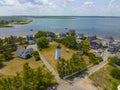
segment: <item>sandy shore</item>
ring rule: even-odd
[[[28,34],[24,35],[19,35],[15,37],[21,37],[26,38],[26,37]],[[11,37],[9,36],[0,36],[1,39],[5,39],[7,37]],[[96,37],[100,40],[103,40],[103,37],[98,36]],[[35,32],[34,34],[33,33],[28,35],[32,35],[35,36]],[[120,42],[120,40],[115,40],[116,42]],[[86,37],[88,37],[88,35],[83,35]],[[57,35],[60,33],[55,33]],[[14,34],[13,36],[15,36]]]
[[[14,36],[16,35],[10,35],[12,36],[19,37],[26,38],[27,35],[33,35],[34,38],[35,34],[27,34],[25,35],[20,35]],[[11,36],[0,36],[1,39],[5,39],[6,38]]]

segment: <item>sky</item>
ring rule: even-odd
[[[120,16],[120,0],[0,0],[0,16],[4,16],[19,15],[29,15],[34,16],[32,15],[39,16]]]

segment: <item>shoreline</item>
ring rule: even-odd
[[[29,33],[31,34],[19,35],[14,35],[4,36],[0,36],[0,39],[6,39],[4,38],[12,36],[19,37],[26,38],[27,35],[33,35],[33,36],[37,33]],[[99,36],[96,37],[100,40],[103,40],[103,37]],[[116,42],[120,42],[120,39],[115,39]],[[83,36],[88,37],[88,35],[85,35]],[[60,33],[55,33],[56,35]]]

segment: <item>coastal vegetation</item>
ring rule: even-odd
[[[45,31],[47,32],[40,30],[35,34],[35,38],[48,37],[50,37],[55,38],[56,36],[54,32],[49,32]]]
[[[78,55],[79,54],[73,54],[72,58],[71,59],[66,61],[67,60],[62,59],[57,62],[57,69],[60,76],[61,77],[63,77],[71,74],[78,71],[83,70],[86,66],[87,68],[87,65],[83,57]]]
[[[29,63],[25,63],[23,66],[23,70],[22,73],[16,73],[16,76],[5,78],[0,79],[0,89],[3,90],[45,90],[50,86],[55,84],[56,82],[54,77],[49,71],[45,70],[44,69],[44,68],[39,67],[38,69],[34,70],[31,68],[30,67],[28,64]]]
[[[19,38],[21,37],[17,38],[12,36],[9,37],[4,38],[6,39],[0,39],[0,60],[1,66],[0,67],[2,67],[2,62],[7,61],[9,61],[13,59],[14,58],[14,54],[13,54],[17,49],[18,46],[23,44],[23,41],[25,45],[26,42],[24,38]]]
[[[39,52],[38,51],[34,51],[33,54],[34,57],[36,61],[39,61],[40,59]]]
[[[21,25],[30,24],[28,23],[32,22],[32,20],[24,19],[16,20],[18,19],[6,19],[8,20],[4,19],[0,19],[0,28],[10,28],[14,26],[11,26],[17,24],[17,25]],[[12,25],[8,25],[11,24],[12,24]]]
[[[90,43],[86,38],[83,42],[84,43],[81,43],[77,44],[76,39],[74,36],[68,36],[62,39],[55,38],[54,41],[55,41],[64,45],[68,48],[76,50],[81,50],[85,53],[87,53],[88,52],[90,48],[89,49]]]
[[[33,21],[31,20],[22,20],[20,21],[16,21],[12,22],[13,24],[22,25],[28,24]]]
[[[90,78],[93,82],[93,84],[97,87],[99,87],[103,89],[104,90],[117,90],[117,88],[120,83],[120,79],[118,79],[120,76],[120,72],[119,74],[120,70],[113,66],[109,64],[107,65],[106,65],[102,68],[90,76]]]
[[[112,56],[114,57],[109,57],[108,60],[110,64],[115,64],[120,66],[120,61],[117,56]]]
[[[96,55],[92,53],[88,53],[89,58],[90,62],[91,63],[95,65],[98,64],[104,60],[100,57],[97,57]]]
[[[49,47],[48,48],[42,49],[42,51],[41,52],[48,62],[49,64],[50,62],[50,64],[57,72],[57,66],[56,68],[57,62],[57,60],[55,60],[55,53],[56,47],[58,44],[59,43],[52,41],[54,42],[50,42],[49,45]],[[63,45],[61,43],[60,47],[61,45],[61,52],[62,58],[66,59],[64,60],[69,60],[75,52],[76,53],[78,52],[75,50],[69,49],[69,52],[67,52],[65,51],[69,48],[67,48]]]
[[[47,39],[45,38],[47,37],[42,37],[37,40],[37,45],[39,49],[40,50],[44,48],[45,48],[49,47],[49,43]]]
[[[120,80],[120,69],[118,68],[116,68],[111,71],[111,76],[116,79]]]

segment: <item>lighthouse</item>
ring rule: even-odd
[[[59,43],[56,48],[56,53],[55,58],[56,60],[60,60],[61,58],[61,48]]]

